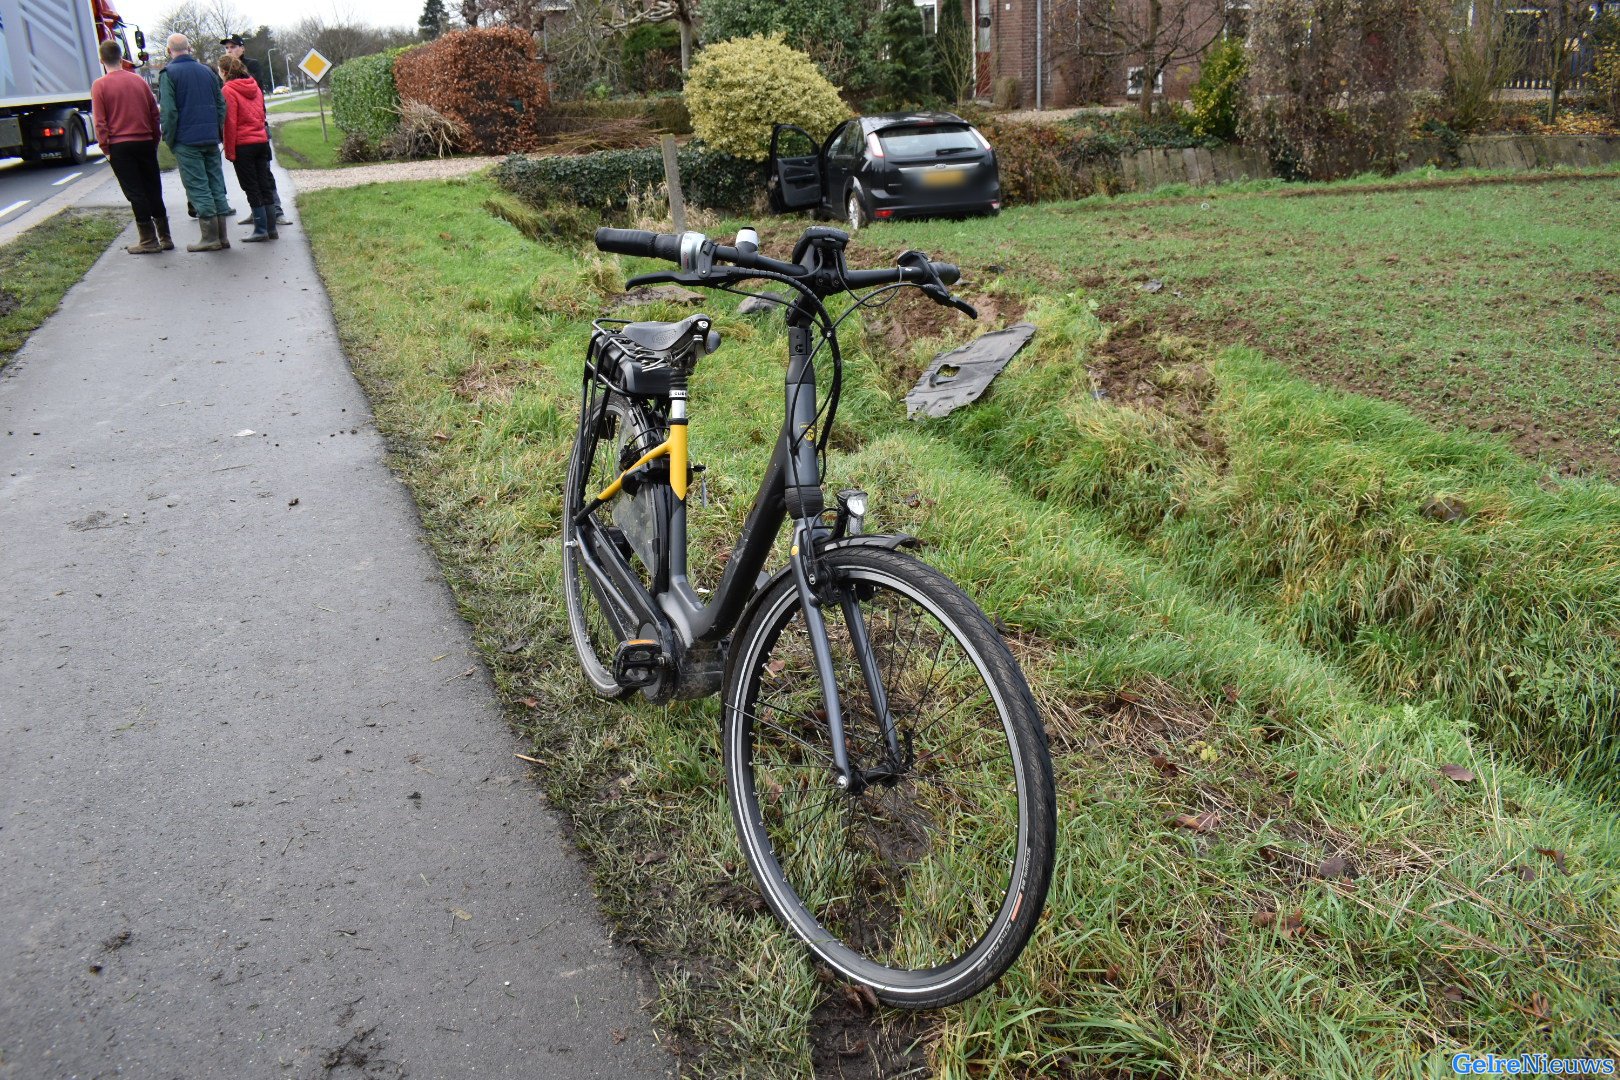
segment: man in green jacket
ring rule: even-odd
[[[189,245],[187,251],[216,251],[230,246],[226,228],[230,211],[225,189],[219,146],[226,117],[226,108],[219,81],[211,69],[194,59],[188,38],[176,33],[167,40],[170,62],[159,76],[160,121],[164,140],[174,153],[189,201],[195,206],[202,235],[199,244]]]

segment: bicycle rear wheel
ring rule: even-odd
[[[596,693],[607,698],[626,698],[635,688],[622,686],[613,675],[613,662],[621,638],[604,599],[585,568],[580,555],[577,518],[582,508],[617,477],[625,444],[645,441],[645,425],[634,406],[618,393],[605,391],[590,395],[584,406],[564,489],[562,539],[564,597],[573,644],[588,682]],[[597,510],[591,519],[597,528],[611,528],[610,503]]]
[[[785,578],[757,601],[736,640],[727,673],[723,743],[729,795],[743,850],[771,908],[822,961],[848,979],[867,984],[889,1005],[922,1008],[958,1002],[989,986],[1017,959],[1040,917],[1053,868],[1055,805],[1047,742],[1030,691],[1009,650],[981,611],[947,577],[907,555],[859,546],[828,553],[823,563],[842,602],[824,605],[850,761],[860,780],[848,790],[838,786],[822,693],[794,583]],[[864,630],[879,690],[872,691],[854,646]],[[886,700],[893,740],[881,724],[879,699]]]

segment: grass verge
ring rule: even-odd
[[[1041,498],[1094,511],[1122,537],[1145,546],[1195,594],[1249,611],[1281,634],[1343,665],[1367,691],[1392,701],[1432,700],[1521,760],[1611,794],[1620,780],[1620,487],[1594,480],[1555,480],[1497,440],[1437,431],[1396,406],[1315,386],[1247,348],[1207,353],[1184,337],[1148,334],[1136,323],[1104,324],[1078,298],[1041,305],[1032,315],[1043,329],[1034,361],[1004,380],[994,399],[943,424],[957,444]]]
[[[125,226],[125,218],[112,213],[83,213],[67,210],[0,247],[0,365],[4,365],[20,349],[31,333],[58,309],[62,297],[84,274]]]
[[[858,257],[871,261],[907,247],[955,255],[979,283],[999,275],[998,291],[1025,301],[1080,290],[1100,302],[1105,323],[1138,322],[1153,332],[1203,339],[1215,348],[1247,344],[1312,380],[1404,405],[1443,429],[1459,427],[1507,437],[1525,455],[1561,469],[1620,481],[1620,379],[1613,378],[1620,334],[1620,274],[1609,239],[1620,226],[1620,180],[1611,173],[1415,176],[1285,188],[1278,180],[1224,189],[1048,205],[1001,217],[994,232],[972,222],[904,222],[879,225],[857,239]],[[769,235],[797,233],[799,222],[773,223]]]
[[[310,112],[320,112],[320,106],[313,96],[290,101],[276,101],[267,106],[267,114],[280,114]]]
[[[272,125],[272,135],[278,160],[288,169],[327,169],[340,167],[335,154],[342,142],[342,132],[337,129],[329,116],[326,122],[324,139],[321,119],[316,117],[288,121]]]
[[[547,791],[572,822],[617,935],[642,947],[660,981],[659,1018],[690,1073],[774,1076],[890,1074],[921,1063],[938,1076],[1426,1076],[1441,1071],[1451,1050],[1616,1055],[1612,998],[1620,984],[1620,832],[1610,809],[1497,757],[1432,693],[1394,700],[1244,606],[1196,590],[1157,551],[1081,500],[1038,498],[954,441],[900,420],[888,350],[855,333],[831,485],[858,482],[874,494],[874,527],[910,530],[926,540],[929,557],[1003,621],[1043,703],[1060,779],[1060,865],[1043,925],[1016,970],[990,993],[927,1018],[862,1014],[858,996],[826,984],[762,909],[734,843],[720,785],[715,704],[605,705],[586,694],[567,641],[558,582],[557,518],[589,317],[623,284],[617,263],[532,243],[483,209],[490,189],[470,181],[311,192],[300,203],[347,347],[515,724],[533,737]],[[784,333],[771,320],[751,321],[724,299],[708,306],[728,344],[700,369],[694,388],[693,454],[706,464],[710,501],[692,521],[699,580],[715,571],[777,428]],[[1032,210],[964,229],[961,242],[995,247],[1003,227],[1034,228]]]

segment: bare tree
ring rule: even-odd
[[[420,42],[419,28],[410,27],[372,27],[347,19],[340,22],[330,22],[318,16],[308,16],[292,26],[278,30],[275,36],[284,43],[286,54],[296,62],[313,47],[335,65],[357,57],[381,52],[387,49]]]
[[[183,34],[191,41],[194,56],[200,61],[211,64],[224,52],[219,40],[234,33],[246,32],[250,29],[248,18],[239,11],[230,0],[183,0],[161,17],[158,23],[158,32],[161,38],[177,33]]]
[[[1268,0],[1255,6],[1249,40],[1248,133],[1267,146],[1274,160],[1295,175],[1314,178],[1339,176],[1371,168],[1392,169],[1412,113],[1412,93],[1420,86],[1431,51],[1434,14],[1428,5],[1407,0]]]
[[[1546,63],[1550,96],[1547,118],[1548,123],[1555,121],[1563,92],[1570,79],[1572,62],[1593,22],[1596,5],[1590,0],[1525,0],[1519,9],[1534,12],[1537,18]]]
[[[1053,29],[1053,51],[1085,59],[1115,62],[1122,60],[1140,70],[1140,111],[1145,118],[1152,115],[1154,93],[1162,74],[1173,66],[1197,59],[1220,34],[1225,24],[1226,6],[1223,0],[1081,0],[1072,6],[1059,6],[1065,14]]]
[[[1493,118],[1497,112],[1495,95],[1522,66],[1525,55],[1523,39],[1512,31],[1507,17],[1510,4],[1518,0],[1459,0],[1451,14],[1453,25],[1439,35],[1445,64],[1445,93],[1451,112],[1451,124],[1457,131],[1470,131]]]

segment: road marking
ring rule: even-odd
[[[68,175],[54,182],[51,186],[61,186],[83,175],[82,170]]]
[[[32,201],[24,199],[16,202],[0,210],[0,218],[1,218],[29,204]]]

